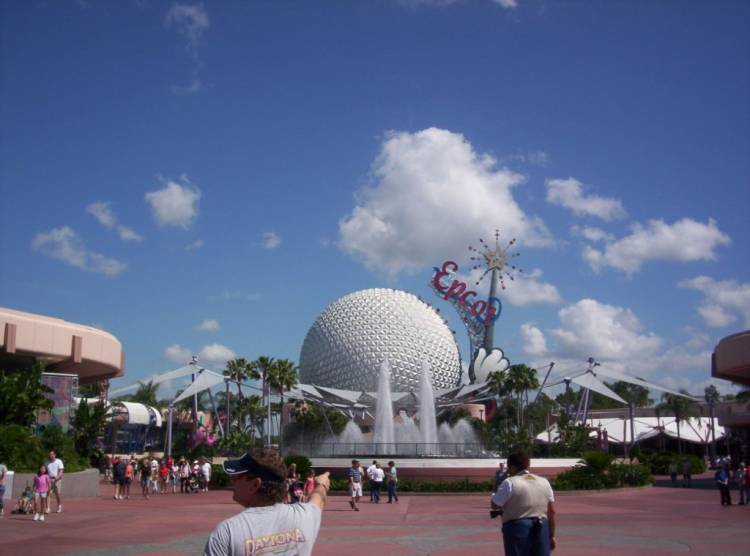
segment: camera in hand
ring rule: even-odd
[[[502,509],[498,509],[496,510],[490,510],[490,515],[491,519],[494,519],[498,517],[503,515],[503,511]]]

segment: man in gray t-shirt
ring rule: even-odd
[[[316,477],[316,485],[307,504],[282,504],[286,489],[284,464],[274,450],[255,450],[236,460],[227,460],[224,464],[224,469],[231,478],[235,501],[247,509],[237,515],[220,523],[211,534],[204,549],[204,556],[252,556],[272,553],[276,556],[310,556],[320,527],[322,511],[330,485],[329,474],[325,473]]]

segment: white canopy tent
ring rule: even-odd
[[[621,418],[591,418],[586,421],[586,425],[595,429],[589,434],[593,438],[597,438],[597,430],[606,431],[609,442],[620,444],[624,442],[629,445],[663,434],[671,438],[677,439],[677,421],[672,417],[638,417],[633,420],[633,434],[631,435],[630,419]],[[680,421],[680,433],[679,438],[683,441],[701,444],[705,444],[711,441],[711,419],[706,417],[695,417]],[[549,429],[537,435],[536,440],[544,443],[555,442],[559,439],[559,432],[556,425],[552,425]],[[717,440],[725,436],[724,427],[720,426],[717,418],[713,418],[713,426],[715,427]]]

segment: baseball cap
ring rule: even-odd
[[[223,465],[225,472],[229,475],[249,474],[253,476],[261,478],[263,480],[273,482],[283,482],[284,478],[280,476],[274,471],[262,465],[255,460],[250,453],[246,453],[242,458],[235,460],[226,460]]]

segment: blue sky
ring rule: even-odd
[[[217,369],[230,354],[252,358],[265,354],[297,360],[305,333],[320,312],[340,296],[365,287],[396,287],[428,297],[431,268],[446,259],[466,260],[468,246],[500,229],[503,238],[518,237],[525,276],[506,290],[495,339],[513,361],[540,365],[554,359],[559,370],[580,368],[590,355],[612,368],[699,393],[710,377],[710,353],[717,339],[750,326],[750,6],[745,2],[562,2],[512,0],[325,2],[70,2],[4,2],[0,8],[0,244],[0,305],[99,326],[118,336],[127,354],[126,378],[120,385],[179,365],[190,352]],[[468,358],[465,336],[447,304],[442,309],[459,333],[463,358]]]

